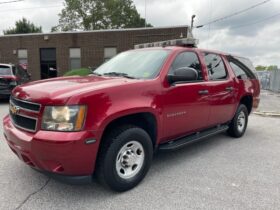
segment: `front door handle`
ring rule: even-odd
[[[233,87],[231,85],[230,87],[226,87],[225,90],[230,92],[233,91]]]
[[[201,95],[208,95],[209,93],[209,91],[207,90],[200,90],[198,93]]]

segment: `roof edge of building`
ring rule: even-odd
[[[114,29],[93,30],[85,31],[76,31],[58,32],[41,33],[37,33],[19,34],[1,35],[0,34],[0,38],[7,37],[12,37],[29,36],[38,36],[51,35],[66,34],[70,34],[87,33],[91,33],[110,32],[116,32],[129,31],[146,30],[165,29],[184,28],[184,27],[188,28],[191,26],[185,25],[179,25],[177,26],[168,26],[156,27],[152,27],[132,28]]]

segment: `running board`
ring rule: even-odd
[[[159,145],[159,150],[174,150],[182,147],[195,142],[199,141],[203,139],[217,134],[225,131],[230,127],[227,125],[220,125],[213,128],[208,129],[200,132],[195,133],[185,137],[170,141],[166,143]]]

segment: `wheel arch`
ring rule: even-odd
[[[104,137],[108,131],[109,131],[115,127],[117,127],[125,124],[129,124],[137,126],[145,130],[149,135],[152,141],[154,148],[156,147],[157,143],[158,135],[159,131],[159,121],[156,116],[158,116],[154,112],[146,110],[141,110],[143,111],[138,111],[130,112],[125,114],[121,114],[117,113],[112,117],[104,122],[102,128],[100,140],[100,145],[102,144]]]
[[[240,104],[244,104],[247,108],[248,112],[249,115],[251,113],[253,105],[253,96],[251,95],[246,95],[242,96],[240,100]]]

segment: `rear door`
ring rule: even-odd
[[[236,105],[236,90],[234,86],[234,81],[225,65],[225,61],[221,55],[213,53],[205,52],[204,57],[205,64],[207,68],[208,76],[209,81],[208,82],[210,90],[209,95],[210,112],[209,119],[209,126],[225,123],[230,121],[235,111]]]
[[[207,85],[204,79],[203,75],[200,61],[196,53],[187,51],[179,54],[175,59],[169,70],[169,74],[173,74],[173,70],[183,67],[190,67],[195,69],[198,73],[198,80],[189,82],[168,85],[163,96],[164,101],[163,114],[164,123],[165,139],[170,139],[185,135],[201,129],[207,126],[209,113],[208,94],[206,93],[207,89]]]

